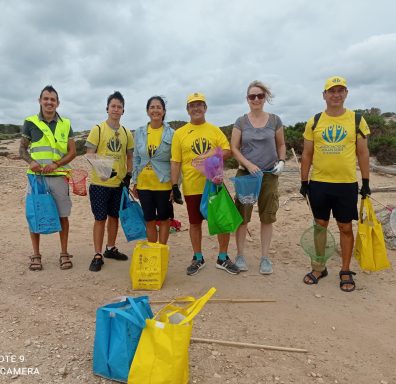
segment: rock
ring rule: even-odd
[[[27,339],[24,344],[24,347],[27,347],[31,345],[32,343],[30,339]]]
[[[323,296],[320,294],[315,294],[316,299],[317,298],[321,298]]]
[[[219,373],[214,373],[213,377],[214,375],[214,378],[221,378],[221,375],[217,374]]]

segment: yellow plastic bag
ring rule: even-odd
[[[368,197],[361,200],[358,228],[356,237],[355,250],[354,254],[362,270],[373,271],[379,271],[390,267],[390,263],[387,256],[382,226],[378,221],[371,203]],[[365,211],[367,216],[363,217],[364,211]]]
[[[161,310],[157,314],[153,319],[146,319],[146,326],[143,330],[131,367],[128,378],[128,384],[187,384],[189,381],[189,357],[188,352],[191,336],[193,324],[192,320],[201,310],[215,292],[216,288],[211,288],[205,295],[198,299],[192,297],[184,298],[179,298],[179,300],[191,300],[191,303],[183,307],[176,306],[174,302],[167,305]]]
[[[130,267],[130,275],[132,283],[132,288],[138,290],[159,290],[161,288],[166,276],[168,268],[169,250],[169,246],[157,243],[153,243],[146,241],[138,241],[134,250]]]

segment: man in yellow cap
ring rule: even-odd
[[[317,225],[327,228],[331,210],[337,222],[340,234],[342,265],[339,275],[340,279],[340,289],[345,292],[352,292],[355,288],[355,283],[353,279],[354,272],[350,271],[350,264],[354,242],[354,237],[352,227],[352,220],[358,220],[357,204],[358,198],[358,186],[356,172],[356,156],[359,164],[362,180],[362,185],[360,192],[363,199],[371,193],[369,185],[369,154],[366,137],[370,132],[366,122],[362,117],[351,110],[345,108],[344,103],[348,93],[346,80],[338,75],[328,79],[325,83],[323,95],[326,105],[325,111],[312,117],[306,124],[304,135],[304,147],[301,163],[301,187],[300,192],[304,197],[308,196]],[[326,266],[322,263],[312,262],[312,271],[305,275],[303,280],[305,284],[317,284],[319,279],[328,275]],[[312,164],[313,168],[309,179],[309,172]]]
[[[183,177],[182,187],[184,196],[186,202],[190,226],[189,232],[194,254],[191,264],[187,269],[187,275],[194,275],[205,266],[205,262],[202,252],[202,225],[203,217],[200,211],[200,205],[206,178],[196,169],[191,164],[194,159],[204,154],[217,147],[221,147],[223,151],[223,158],[227,158],[231,155],[230,146],[225,135],[218,127],[206,122],[205,115],[207,110],[206,99],[202,93],[195,92],[187,97],[187,111],[190,117],[190,122],[178,129],[175,133],[172,140],[171,173],[171,181],[173,185],[173,199],[176,203],[183,204],[181,193],[178,186],[178,182],[181,173]],[[239,269],[229,258],[227,253],[230,236],[229,234],[218,234],[219,251],[216,268],[223,270],[231,274],[239,274]]]

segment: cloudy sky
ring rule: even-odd
[[[256,78],[268,84],[275,95],[272,105],[267,105],[266,109],[279,115],[287,126],[303,121],[323,108],[321,93],[325,78],[337,74],[347,78],[350,92],[346,105],[352,109],[378,107],[384,112],[396,112],[396,2],[389,0],[370,1],[366,0],[198,0],[0,0],[0,123],[22,124],[25,117],[38,111],[37,99],[40,91],[46,84],[52,84],[58,91],[61,103],[59,113],[71,119],[74,130],[86,130],[107,117],[105,110],[107,96],[115,90],[121,91],[127,100],[123,124],[132,130],[148,121],[145,111],[146,100],[157,93],[167,98],[167,120],[188,120],[185,108],[187,94],[197,91],[205,93],[208,100],[207,120],[219,125],[232,124],[237,117],[248,110],[245,98],[247,84]]]

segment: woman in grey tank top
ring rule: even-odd
[[[258,199],[259,214],[261,225],[260,232],[261,248],[260,274],[272,274],[272,261],[268,258],[273,229],[272,225],[276,220],[276,213],[279,207],[278,178],[284,168],[286,149],[282,122],[278,116],[264,111],[264,105],[266,101],[270,102],[272,98],[271,90],[259,81],[254,81],[248,85],[246,98],[251,111],[237,119],[232,130],[231,147],[234,158],[239,162],[239,168],[236,177],[264,171],[260,193]],[[251,219],[253,205],[245,205],[236,199],[236,205],[243,218],[243,222],[236,232],[237,258],[235,263],[241,271],[247,271],[248,269],[244,254],[247,226]]]

